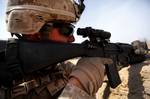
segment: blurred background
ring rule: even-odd
[[[150,0],[84,0],[85,2],[86,7],[84,12],[79,22],[75,25],[76,27],[76,29],[80,27],[81,28],[88,27],[90,26],[97,29],[103,29],[103,30],[111,32],[112,36],[110,40],[112,41],[110,42],[124,42],[129,43],[133,41],[134,40],[140,39],[141,40],[147,39],[148,41],[150,38]],[[6,31],[5,16],[6,4],[7,0],[0,0],[0,39],[6,39],[10,37],[10,34]],[[75,32],[76,42],[81,42],[83,41],[82,37],[77,36]]]

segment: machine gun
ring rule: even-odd
[[[118,86],[121,82],[118,72],[117,67],[117,65],[122,65],[126,66],[130,64],[141,62],[145,60],[145,54],[147,53],[141,54],[139,54],[135,53],[135,49],[131,44],[119,43],[110,43],[109,39],[112,35],[108,32],[101,30],[92,29],[91,27],[87,27],[87,28],[78,29],[77,32],[78,35],[82,35],[84,37],[88,37],[89,39],[80,44],[78,43],[72,43],[70,44],[57,42],[49,41],[38,41],[38,42],[26,40],[18,39],[11,40],[7,42],[7,46],[5,52],[6,61],[8,70],[11,72],[14,78],[12,79],[20,78],[25,74],[29,74],[35,72],[40,71],[50,66],[54,66],[54,64],[56,64],[72,58],[79,57],[98,57],[109,58],[113,60],[113,64],[105,64],[106,66],[106,70],[109,81],[112,88],[114,88]],[[145,46],[144,51],[148,50]]]

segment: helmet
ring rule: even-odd
[[[69,23],[76,22],[77,22],[81,14],[80,8],[81,8],[79,4],[78,4],[73,0],[35,0],[8,0],[7,13],[6,11],[7,17],[7,21],[6,19],[7,24],[7,28],[9,32],[14,33],[29,34],[33,34],[38,32],[42,27],[45,23],[53,21],[61,21]]]

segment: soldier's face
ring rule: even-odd
[[[67,36],[62,34],[63,33],[61,33],[59,28],[53,28],[49,34],[49,40],[60,42],[62,42],[69,43],[74,41],[75,40],[73,35],[72,34]]]

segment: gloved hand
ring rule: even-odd
[[[104,76],[105,68],[104,64],[111,64],[113,63],[111,59],[101,58],[96,57],[94,58],[82,58],[78,61],[77,65],[73,71],[72,72],[70,76],[73,77],[77,78],[81,83],[84,88],[84,92],[85,91],[91,96],[95,95],[98,90],[101,86],[102,85]]]

